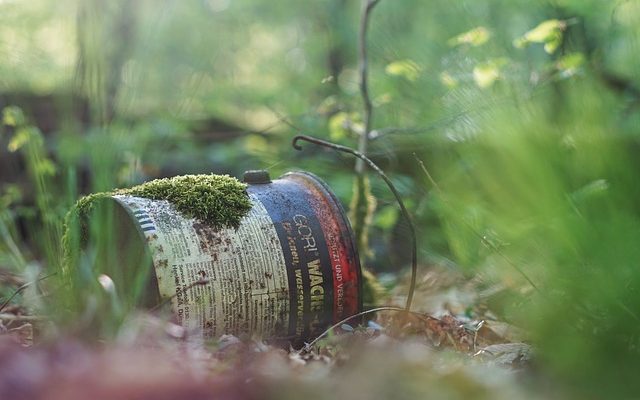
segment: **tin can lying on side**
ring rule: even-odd
[[[265,171],[249,171],[244,176],[252,208],[237,228],[215,229],[195,218],[186,218],[168,202],[117,194],[113,198],[121,210],[117,218],[127,218],[134,223],[118,224],[139,233],[123,232],[122,238],[143,237],[142,245],[149,251],[153,265],[152,290],[157,292],[160,301],[170,301],[172,309],[181,324],[187,328],[202,332],[205,337],[215,337],[225,334],[255,333],[268,338],[285,339],[294,343],[301,343],[322,333],[329,326],[362,310],[361,272],[358,256],[349,224],[342,207],[326,185],[314,175],[303,172],[290,172],[272,182]]]

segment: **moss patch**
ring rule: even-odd
[[[128,195],[156,200],[166,200],[173,204],[176,209],[185,216],[199,219],[217,229],[228,227],[237,229],[242,218],[248,213],[252,206],[246,189],[247,185],[228,175],[187,175],[154,180],[131,188],[118,189],[108,192],[95,193],[80,198],[65,217],[65,232],[62,239],[64,257],[63,264],[67,265],[70,261],[72,244],[70,239],[72,224],[80,223],[80,241],[86,239],[87,230],[86,221],[93,206],[96,201],[116,195]]]
[[[80,199],[75,206],[80,217],[87,216],[96,200],[116,195],[128,195],[158,200],[166,200],[173,204],[177,210],[187,217],[197,218],[209,224],[216,229],[227,227],[237,228],[242,217],[246,215],[251,208],[251,204],[246,189],[246,185],[233,178],[226,175],[186,175],[154,180],[131,188],[119,189],[109,192],[91,194]]]

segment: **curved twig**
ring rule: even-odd
[[[380,168],[372,161],[360,152],[349,147],[336,144],[306,135],[296,135],[292,141],[292,146],[297,150],[302,150],[302,147],[297,143],[301,140],[343,152],[351,154],[368,164],[385,182],[393,194],[401,209],[403,215],[409,226],[412,239],[412,272],[410,286],[405,308],[406,312],[410,310],[412,302],[415,287],[417,271],[417,244],[415,227],[409,214],[400,196],[392,182]]]
[[[13,294],[6,299],[1,305],[0,303],[0,311],[4,310],[5,307],[21,292],[27,288],[31,285],[39,282],[57,274],[58,273],[54,273],[41,277],[32,281],[27,282],[22,285],[15,290]]]

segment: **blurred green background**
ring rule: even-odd
[[[373,135],[368,154],[389,174],[407,203],[416,223],[422,269],[437,263],[481,278],[487,287],[498,284],[506,290],[495,311],[503,318],[529,330],[546,372],[588,396],[634,397],[638,389],[640,330],[640,189],[637,183],[640,127],[640,0],[456,1],[382,0],[372,15],[369,38],[370,88],[374,105]],[[81,194],[137,184],[153,178],[188,173],[226,173],[239,177],[247,169],[268,169],[273,177],[292,169],[309,170],[326,180],[346,206],[350,202],[354,177],[352,158],[308,147],[302,152],[293,151],[289,142],[296,133],[306,133],[355,147],[357,127],[362,124],[363,108],[358,87],[357,54],[360,2],[355,0],[277,1],[238,0],[150,1],[0,0],[0,109],[4,109],[0,148],[0,269],[30,281],[59,267],[63,215]],[[373,176],[372,190],[377,202],[364,263],[375,272],[401,277],[409,263],[408,232],[387,189]],[[437,186],[423,173],[413,153],[425,164]],[[39,307],[35,294],[29,304]]]

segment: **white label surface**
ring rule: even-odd
[[[267,336],[287,334],[289,320],[289,291],[285,261],[280,241],[274,226],[263,204],[255,197],[251,196],[253,207],[242,220],[239,229],[213,229],[197,219],[184,217],[168,202],[129,196],[113,196],[116,200],[132,213],[144,234],[151,252],[161,298],[171,298],[172,309],[184,327],[194,331],[201,331],[205,337],[217,337],[223,334],[237,334],[245,332],[253,332]]]

